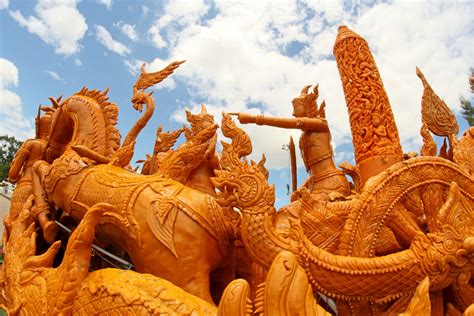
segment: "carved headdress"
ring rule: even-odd
[[[325,118],[325,110],[324,112],[325,105],[325,101],[323,101],[318,110],[317,100],[319,96],[319,85],[315,85],[312,93],[308,93],[309,89],[312,85],[306,85],[302,90],[300,95],[292,101],[294,105],[299,105],[303,106],[305,113],[306,117],[312,118],[317,117]]]
[[[37,116],[35,119],[36,131],[35,129],[36,134],[35,138],[38,139],[42,136],[44,137],[49,135],[50,130],[53,118],[53,113],[55,110],[55,108],[40,106],[42,105],[38,106],[38,111]],[[42,117],[41,115],[41,111],[44,111],[45,113]]]
[[[185,127],[185,136],[188,141],[195,136],[201,131],[210,126],[214,125],[214,119],[213,115],[209,114],[207,111],[206,106],[202,103],[201,109],[201,113],[197,114],[194,114],[187,110],[185,111],[187,120],[191,124],[191,129]]]

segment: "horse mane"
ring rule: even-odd
[[[108,157],[112,156],[115,152],[120,146],[121,134],[116,126],[118,119],[118,106],[114,103],[110,102],[107,94],[109,90],[108,88],[102,92],[103,91],[97,90],[93,90],[83,87],[80,91],[74,94],[74,96],[84,96],[93,99],[99,106],[102,112],[104,118],[105,124],[105,151],[104,155]]]

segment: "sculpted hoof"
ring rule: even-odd
[[[58,226],[54,222],[49,220],[46,215],[44,211],[43,213],[38,214],[38,219],[43,230],[43,236],[46,242],[50,244],[52,244],[56,239],[56,238],[58,231]]]

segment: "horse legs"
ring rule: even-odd
[[[40,176],[42,167],[48,164],[44,161],[37,161],[33,166],[33,192],[35,199],[35,206],[33,209],[33,216],[37,218],[43,231],[43,236],[46,242],[50,244],[54,242],[57,234],[58,228],[54,221],[49,220],[47,215],[49,212],[49,207],[46,194],[41,184]]]
[[[210,291],[209,276],[209,271],[196,271],[194,276],[192,278],[186,285],[182,286],[183,290],[196,296],[212,304],[215,304],[212,299]]]
[[[232,249],[230,254],[224,257],[223,261],[217,269],[213,270],[210,276],[210,283],[211,293],[213,300],[217,303],[219,302],[224,291],[228,284],[232,282],[235,278],[236,274],[235,268],[236,264],[236,258],[234,249]]]

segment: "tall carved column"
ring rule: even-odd
[[[381,172],[388,167],[402,160],[402,150],[397,129],[388,98],[384,89],[382,81],[376,65],[367,43],[361,36],[355,33],[345,26],[340,26],[334,48],[334,53],[343,85],[344,92],[349,114],[355,154],[355,159],[360,171],[362,181],[365,182],[369,178]]]

